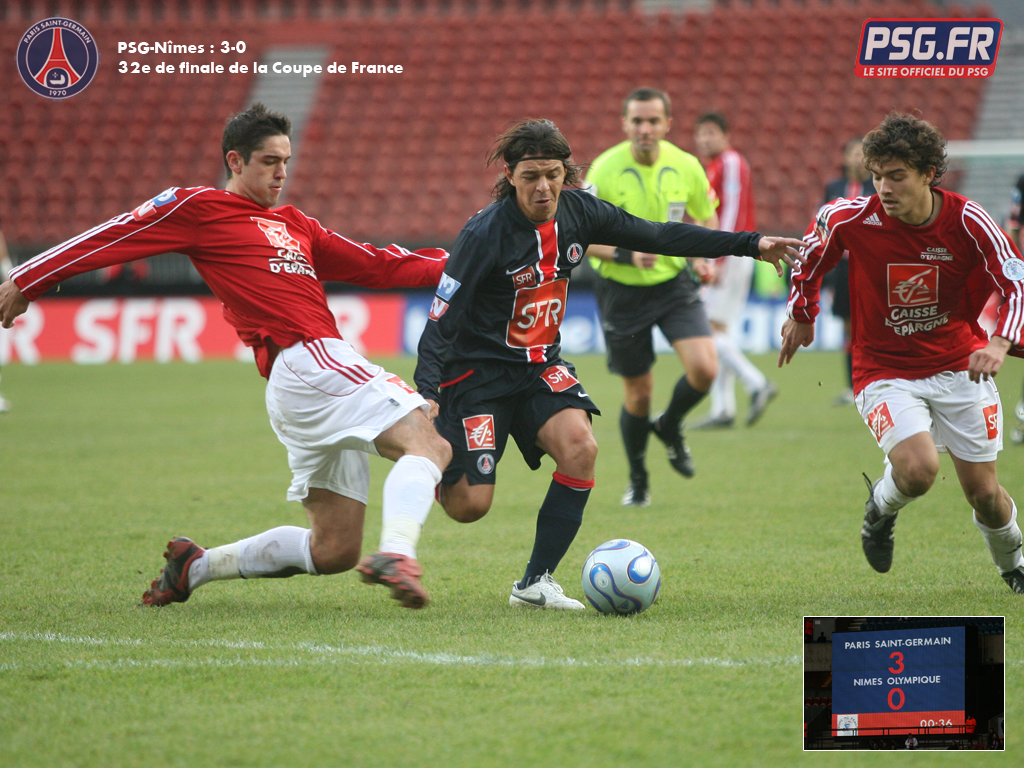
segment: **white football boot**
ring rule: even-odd
[[[563,589],[554,579],[549,572],[545,572],[537,581],[522,589],[517,586],[518,582],[514,582],[509,600],[510,605],[514,607],[523,607],[539,609],[566,610],[585,610],[585,606],[580,602],[565,595]]]

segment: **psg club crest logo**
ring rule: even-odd
[[[69,98],[81,92],[91,83],[98,69],[99,51],[93,36],[79,23],[63,17],[53,17],[36,23],[21,36],[17,51],[17,63],[19,72],[26,85],[38,95],[55,100]]]

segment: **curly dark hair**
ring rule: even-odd
[[[582,179],[583,167],[572,162],[571,151],[569,144],[552,120],[531,118],[513,121],[505,131],[495,139],[487,161],[488,165],[500,162],[507,166],[510,172],[514,172],[515,166],[525,158],[560,159],[566,171],[564,183],[567,186],[577,185]],[[497,179],[492,192],[495,199],[500,201],[514,194],[514,188],[503,171]]]
[[[225,156],[232,150],[237,151],[247,165],[253,152],[260,148],[265,139],[278,135],[290,136],[291,126],[289,118],[281,114],[269,111],[262,103],[256,102],[247,110],[229,118],[224,128],[222,140],[222,154],[228,178],[231,179],[231,171]]]
[[[866,167],[883,164],[895,159],[903,161],[907,166],[923,174],[927,174],[933,168],[936,174],[930,183],[933,188],[938,185],[947,169],[946,148],[946,139],[938,129],[930,123],[918,117],[893,110],[886,117],[881,124],[864,137],[864,162]]]

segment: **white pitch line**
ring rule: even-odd
[[[1,632],[0,642],[27,643],[55,643],[90,646],[105,646],[142,648],[217,648],[271,652],[278,657],[267,659],[197,659],[175,660],[162,659],[72,660],[24,665],[16,662],[0,663],[0,672],[58,666],[73,669],[118,669],[158,667],[300,666],[325,663],[360,663],[369,664],[418,663],[438,666],[467,667],[495,666],[521,668],[570,667],[649,667],[653,668],[700,667],[733,668],[798,665],[803,660],[798,656],[775,659],[726,659],[715,657],[688,659],[657,659],[645,657],[618,659],[596,659],[532,657],[521,658],[493,655],[466,655],[438,652],[411,651],[381,646],[329,645],[318,643],[272,644],[250,641],[195,640],[189,641],[157,641],[134,639],[71,636],[59,633],[23,633]]]

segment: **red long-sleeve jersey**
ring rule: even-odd
[[[920,379],[945,371],[967,370],[971,352],[987,344],[988,337],[977,320],[993,289],[1003,297],[994,334],[1007,338],[1014,346],[1011,353],[1022,357],[1021,341],[1024,328],[1024,263],[1016,247],[978,204],[952,192],[936,189],[943,203],[937,219],[926,227],[914,227],[886,214],[877,195],[833,202],[823,207],[805,235],[807,261],[794,271],[787,314],[798,322],[813,323],[817,314],[821,279],[849,251],[853,370],[853,385],[857,393],[873,381],[890,378]]]
[[[171,188],[132,211],[116,217],[37,256],[12,270],[10,275],[25,297],[32,301],[57,283],[77,274],[162,253],[179,252],[188,255],[202,277],[224,306],[224,315],[246,345],[252,347],[262,376],[269,376],[272,359],[267,340],[281,347],[318,338],[341,338],[320,281],[340,281],[370,288],[437,286],[448,255],[441,248],[410,251],[394,245],[382,249],[354,242],[322,227],[319,222],[289,205],[267,210],[242,195],[206,187]]]
[[[719,199],[720,205],[717,211],[719,218],[719,230],[733,232],[752,230],[756,229],[755,207],[750,166],[744,157],[734,149],[728,148],[713,158],[705,168],[709,183]]]

